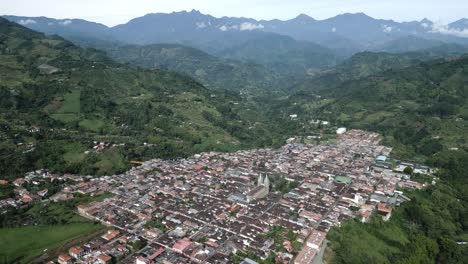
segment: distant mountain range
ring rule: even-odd
[[[392,20],[375,19],[362,13],[352,14],[347,13],[323,20],[316,20],[306,15],[302,14],[293,19],[284,21],[278,20],[257,20],[248,18],[226,17],[217,18],[192,9],[192,12],[155,13],[132,19],[128,23],[109,28],[105,25],[78,19],[54,19],[42,17],[27,17],[5,16],[5,18],[46,34],[57,34],[63,36],[78,35],[109,40],[116,40],[131,44],[178,43],[200,48],[209,52],[218,51],[240,45],[263,32],[268,32],[292,37],[297,40],[310,41],[334,50],[347,54],[365,50],[372,50],[381,46],[385,43],[410,36],[414,36],[419,39],[433,40],[465,44],[468,43],[468,19],[461,19],[445,26],[438,25],[427,19],[409,22],[396,22]]]

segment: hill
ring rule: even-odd
[[[107,46],[101,45],[96,47],[105,51],[107,55],[119,62],[150,69],[164,69],[185,74],[190,76],[210,89],[215,89],[219,90],[224,89],[235,91],[252,92],[270,91],[284,89],[280,85],[280,78],[267,68],[261,65],[219,58],[197,49],[175,44],[156,44],[143,46],[131,45],[120,45],[110,44]]]
[[[313,43],[305,41],[297,41],[290,37],[273,34],[267,34],[249,40],[238,46],[227,49],[218,53],[221,57],[257,63],[264,65],[278,74],[294,76],[303,76],[322,69],[331,67],[337,64],[340,59],[332,51]]]
[[[412,159],[428,157],[444,149],[466,149],[468,145],[466,129],[468,122],[468,114],[467,87],[468,73],[467,69],[468,57],[462,57],[457,59],[429,61],[399,69],[392,69],[364,77],[345,81],[330,89],[326,89],[315,93],[306,91],[300,92],[290,97],[286,108],[302,116],[330,121],[340,126],[363,128],[368,130],[379,131],[385,135],[385,143],[396,147],[396,152],[400,157]]]
[[[422,62],[439,59],[448,60],[459,57],[468,52],[468,46],[453,44],[444,44],[442,45],[433,47],[417,51],[401,53],[373,52],[364,52],[358,53],[347,59],[333,68],[316,73],[303,80],[299,80],[294,86],[293,90],[315,91],[335,88],[347,81],[354,80],[391,70],[400,70],[410,66],[416,65]]]
[[[0,137],[0,175],[4,178],[11,178],[33,169],[48,168],[53,171],[89,174],[111,174],[127,169],[131,160],[142,160],[157,157],[172,158],[185,156],[191,153],[214,149],[227,151],[248,146],[272,145],[278,137],[272,136],[273,131],[252,104],[246,102],[236,94],[210,91],[189,77],[161,70],[136,70],[117,63],[110,59],[102,52],[90,49],[82,49],[58,37],[48,37],[0,18]],[[262,138],[256,137],[258,133],[264,134]]]
[[[376,51],[392,53],[403,53],[417,51],[425,50],[444,45],[444,42],[436,40],[433,40],[419,37],[412,35],[399,38],[387,42],[379,46],[374,49]]]

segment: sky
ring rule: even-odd
[[[169,12],[195,9],[205,14],[209,14],[218,17],[225,16],[246,17],[258,19],[280,19],[285,20],[293,18],[300,14],[306,14],[316,19],[324,19],[344,13],[352,13],[363,12],[375,18],[386,19],[392,19],[396,21],[410,21],[428,18],[435,22],[446,24],[464,17],[468,17],[468,0],[462,0],[339,0],[0,0],[0,14],[5,15],[30,16],[44,16],[54,18],[80,18],[112,26],[128,22],[130,19],[144,15],[148,13]]]

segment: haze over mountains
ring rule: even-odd
[[[189,12],[181,12],[148,14],[131,20],[127,23],[110,28],[104,25],[79,19],[70,19],[60,20],[41,17],[27,17],[5,16],[10,20],[47,34],[58,34],[64,36],[74,36],[79,35],[83,37],[120,41],[125,43],[132,44],[174,43],[185,44],[203,49],[209,52],[214,52],[240,45],[266,32],[289,36],[297,40],[311,41],[331,49],[347,54],[358,51],[375,49],[387,42],[410,36],[420,39],[425,39],[464,44],[468,43],[467,36],[468,24],[466,19],[461,19],[446,26],[439,25],[427,19],[416,21],[399,23],[392,20],[375,19],[363,13],[351,14],[347,13],[323,20],[316,20],[306,15],[302,14],[293,19],[284,21],[278,20],[258,20],[246,18],[226,17],[218,18],[193,10]]]
[[[314,76],[320,71],[332,68],[358,52],[367,51],[398,53],[435,49],[439,53],[463,54],[468,43],[468,38],[464,38],[468,29],[468,24],[465,18],[445,26],[440,26],[426,19],[418,21],[400,23],[390,20],[375,19],[362,13],[352,14],[347,13],[323,20],[316,20],[306,15],[302,14],[291,20],[258,20],[246,18],[226,17],[217,18],[192,9],[192,12],[155,13],[132,19],[128,23],[112,27],[80,19],[55,19],[43,17],[30,17],[4,16],[9,20],[49,35],[59,35],[81,46],[95,48],[106,51],[110,57],[120,62],[146,68],[161,68],[183,73],[189,75],[209,88],[236,90],[269,90],[290,89],[292,84],[289,79],[300,79]]]

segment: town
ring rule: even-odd
[[[402,192],[406,188],[422,189],[429,183],[414,182],[406,172],[408,167],[419,174],[431,175],[435,172],[429,167],[412,163],[390,161],[391,148],[380,145],[380,134],[359,130],[340,130],[338,139],[320,144],[303,144],[288,140],[288,144],[278,149],[262,149],[239,151],[232,153],[209,152],[197,154],[189,158],[176,160],[162,160],[158,159],[147,161],[123,174],[96,178],[72,175],[53,175],[49,173],[33,173],[14,181],[16,197],[0,201],[0,208],[17,207],[38,200],[47,195],[47,188],[33,193],[20,186],[25,182],[33,183],[42,180],[66,180],[71,183],[48,198],[48,202],[57,202],[72,198],[74,194],[96,195],[106,193],[112,194],[104,200],[79,205],[76,210],[79,215],[109,227],[105,233],[86,242],[69,248],[55,259],[57,263],[109,263],[116,259],[123,263],[256,263],[260,260],[270,259],[277,263],[308,264],[319,258],[326,245],[326,237],[329,230],[352,218],[364,223],[374,216],[381,217],[385,222],[391,218],[393,208],[410,199]],[[136,242],[141,246],[134,251]]]

